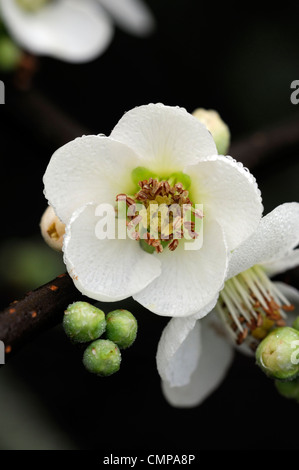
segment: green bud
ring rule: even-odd
[[[100,337],[104,332],[106,328],[106,324],[105,315],[103,311],[86,302],[79,301],[69,305],[65,313],[63,321],[63,326],[66,333],[73,341],[79,343],[92,341]]]
[[[100,339],[91,343],[86,349],[83,356],[83,363],[85,367],[89,372],[102,376],[107,376],[111,375],[119,370],[121,361],[121,354],[117,345],[109,340],[104,340]]]
[[[289,327],[282,327],[276,329],[269,333],[259,345],[256,351],[256,361],[259,366],[268,376],[276,379],[291,380],[295,378],[299,373],[299,331]]]
[[[22,53],[20,49],[9,37],[4,36],[0,38],[0,70],[7,72],[14,70],[17,66],[21,58]]]
[[[137,321],[133,315],[127,310],[120,309],[108,313],[106,318],[107,322],[106,334],[108,339],[114,342],[122,349],[127,348],[132,345],[136,338],[137,332]]]
[[[218,153],[221,155],[226,155],[230,144],[230,132],[229,128],[220,117],[219,113],[214,110],[207,110],[203,108],[197,108],[192,114],[204,124],[211,133],[216,145]]]
[[[292,327],[297,330],[299,330],[299,316],[298,316],[293,323]]]
[[[43,7],[52,0],[16,0],[16,1],[19,6],[19,7],[28,12],[33,12],[37,11]]]
[[[131,171],[131,177],[135,185],[138,186],[138,183],[141,181],[148,180],[151,178],[155,179],[156,177],[157,179],[157,175],[155,174],[150,170],[144,167],[137,167]]]
[[[275,380],[275,385],[277,390],[280,394],[286,398],[293,399],[297,400],[299,403],[299,379],[294,379],[296,380],[289,381],[285,381]]]

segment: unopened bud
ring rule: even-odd
[[[299,331],[289,327],[282,327],[274,330],[260,343],[256,351],[256,361],[260,368],[270,377],[281,380],[293,380],[299,373]]]
[[[57,216],[54,211],[53,207],[48,206],[43,215],[41,219],[40,226],[42,235],[44,239],[49,246],[57,251],[61,251],[63,243],[63,237],[65,233],[65,226]]]
[[[207,110],[203,108],[197,108],[192,114],[204,124],[211,133],[216,145],[218,153],[221,155],[226,155],[230,144],[230,131],[228,126],[224,122],[221,118],[218,112],[214,110]]]
[[[86,349],[83,356],[83,363],[85,367],[89,372],[102,376],[107,376],[111,375],[119,370],[121,361],[121,354],[117,345],[109,340],[104,340],[100,339],[91,343]]]
[[[79,301],[68,306],[63,319],[63,326],[66,334],[75,342],[79,343],[92,341],[99,338],[104,332],[106,328],[106,324],[105,315],[103,311],[86,302]]]
[[[136,338],[137,332],[137,321],[135,317],[127,310],[120,309],[111,312],[107,314],[106,318],[107,324],[106,331],[106,335],[108,339],[114,342],[122,349],[127,348],[132,345]]]
[[[280,394],[286,398],[293,399],[299,402],[299,379],[294,379],[296,380],[289,381],[285,381],[275,380],[275,385],[277,390]]]

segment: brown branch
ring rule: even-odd
[[[0,339],[4,342],[6,355],[6,358],[13,354],[27,342],[49,328],[61,322],[63,317],[64,311],[70,303],[79,300],[84,300],[84,298],[75,287],[74,283],[68,274],[64,273],[52,281],[30,292],[21,300],[12,302],[5,310],[0,313]],[[93,302],[88,299],[89,302]]]

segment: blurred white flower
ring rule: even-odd
[[[201,312],[187,318],[172,318],[164,330],[158,346],[157,365],[162,381],[162,386],[165,397],[175,407],[189,407],[198,405],[216,389],[224,378],[233,358],[233,345],[239,344],[238,349],[247,355],[253,354],[251,347],[257,345],[259,340],[263,339],[272,327],[281,325],[285,322],[290,325],[298,314],[299,291],[283,283],[272,283],[268,276],[276,275],[299,265],[299,249],[295,249],[299,242],[299,203],[287,203],[281,205],[261,219],[258,229],[238,248],[232,252],[225,286],[217,300]],[[205,319],[196,321],[208,313],[210,306],[210,312]],[[294,312],[292,303],[297,304],[297,308]],[[287,317],[283,310],[289,311]]]
[[[147,34],[153,29],[154,21],[152,14],[141,0],[0,0],[0,15],[13,39],[28,52],[37,55],[46,55],[70,62],[86,62],[94,59],[105,51],[112,39],[113,33],[113,22],[130,33],[142,36]]]

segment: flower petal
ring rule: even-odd
[[[219,335],[218,329],[214,329],[212,325],[213,320],[210,314],[205,320],[201,322],[201,352],[197,367],[191,377],[189,384],[181,387],[171,387],[166,381],[162,381],[162,389],[165,396],[169,403],[176,407],[192,407],[200,404],[217,388],[225,377],[226,373],[232,362],[234,350],[231,345],[227,340],[225,336]]]
[[[158,371],[162,379],[167,381],[172,386],[182,386],[189,383],[191,374],[196,368],[199,358],[201,349],[200,340],[200,323],[192,316],[185,318],[172,318],[166,327],[163,332],[158,346],[157,357],[157,363]]]
[[[263,217],[255,233],[238,248],[232,253],[229,265],[228,279],[248,269],[256,264],[270,263],[280,260],[286,256],[288,257],[291,250],[299,244],[299,203],[286,203],[279,206],[270,213]]]
[[[153,17],[148,7],[144,3],[139,0],[98,0],[110,14],[118,26],[131,33],[142,36],[148,34],[153,30],[155,22]]]
[[[191,375],[196,368],[199,358],[201,349],[200,340],[200,323],[196,319],[202,317],[211,311],[217,302],[218,294],[205,308],[205,309],[197,314],[184,318],[172,318],[163,331],[158,345],[157,356],[157,365],[158,371],[162,379],[166,381],[172,386],[182,386],[189,383]]]
[[[88,204],[75,213],[66,229],[63,249],[65,262],[69,273],[79,291],[91,298],[106,302],[122,300],[136,293],[145,287],[161,274],[159,260],[142,250],[138,242],[130,239],[121,240],[115,239],[109,239],[99,240],[96,235],[96,226],[100,219],[95,214],[95,204]]]
[[[182,239],[177,249],[172,252],[166,248],[163,253],[156,255],[161,262],[162,266],[162,274],[147,287],[134,296],[134,299],[150,310],[160,315],[178,317],[188,316],[197,313],[207,305],[223,287],[225,277],[227,268],[227,252],[222,230],[216,222],[212,222],[204,225],[204,230],[203,245],[201,249],[192,251],[184,250],[184,240]]]
[[[101,136],[83,136],[72,141],[62,147],[55,152],[50,161],[44,176],[45,195],[57,215],[64,223],[68,223],[73,212],[88,202],[115,204],[116,195],[123,192],[130,194],[128,189],[132,185],[130,169],[138,165],[138,157],[126,146],[109,138]]]
[[[291,251],[282,258],[273,261],[268,263],[263,263],[263,266],[269,276],[274,276],[278,274],[282,273],[290,269],[297,267],[299,264],[299,249],[296,249]]]
[[[158,104],[151,104],[137,107],[127,112],[120,120],[111,133],[111,137],[126,144],[135,151],[143,161],[143,166],[147,167],[154,172],[167,177],[173,172],[183,170],[185,166],[194,163],[200,159],[212,154],[217,154],[216,146],[211,135],[204,125],[196,118],[188,113],[185,109],[177,107],[166,106],[160,103]]]
[[[6,25],[15,40],[26,49],[34,54],[48,55],[72,62],[83,62],[91,60],[98,56],[106,49],[112,38],[113,30],[105,12],[92,0],[65,0],[53,1],[36,12],[30,13],[22,10],[14,0],[1,0],[1,14]]]
[[[250,236],[256,228],[260,220],[263,209],[260,192],[256,183],[255,179],[247,169],[240,163],[229,157],[219,156],[218,155],[209,157],[195,165],[185,168],[185,172],[192,175],[191,197],[197,203],[202,203],[205,215],[205,217],[214,219],[220,224],[224,231],[229,250],[234,249]]]

